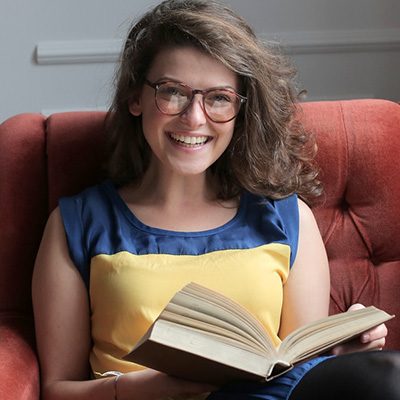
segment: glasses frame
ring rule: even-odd
[[[243,96],[239,94],[233,89],[225,87],[218,87],[206,89],[194,89],[188,85],[181,82],[171,80],[167,80],[159,82],[152,82],[145,78],[144,82],[149,86],[154,89],[154,97],[155,103],[158,109],[162,114],[172,116],[182,115],[189,109],[192,104],[196,94],[202,94],[202,109],[204,113],[212,122],[217,123],[226,123],[231,121],[236,118],[240,111],[241,105],[247,101],[247,97]],[[239,102],[239,106],[235,115],[227,120],[219,121],[214,120],[208,113],[206,108],[205,101],[205,96],[210,92],[216,90],[224,90],[228,91],[233,94],[238,98]],[[157,101],[157,94],[160,86],[167,83],[174,83],[187,88],[191,90],[191,96],[189,101],[187,105],[180,111],[176,113],[168,113],[162,110],[161,109]]]

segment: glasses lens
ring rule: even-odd
[[[205,108],[207,113],[212,120],[216,122],[223,122],[228,121],[234,118],[237,114],[239,110],[240,106],[240,100],[236,93],[227,89],[216,89],[208,92],[204,99]]]
[[[163,113],[173,115],[178,114],[189,104],[192,94],[192,92],[190,88],[184,86],[174,82],[167,82],[159,84],[156,94],[156,101],[159,108]]]

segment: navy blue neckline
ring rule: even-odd
[[[207,230],[199,231],[176,231],[163,229],[146,225],[139,220],[131,210],[122,198],[113,182],[108,181],[103,184],[103,186],[106,192],[119,211],[121,211],[125,218],[137,229],[154,235],[169,236],[192,237],[207,236],[217,234],[227,229],[228,229],[242,219],[246,209],[247,203],[247,197],[245,192],[241,194],[239,206],[237,212],[233,218],[221,226]]]

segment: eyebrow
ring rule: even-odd
[[[192,88],[193,89],[199,89],[197,88],[193,88],[192,86],[181,80],[167,76],[162,76],[153,82],[157,84],[167,82],[173,82],[187,86]],[[226,85],[212,86],[201,90],[226,89],[230,89],[238,93],[238,89],[237,89],[232,86],[228,84]]]

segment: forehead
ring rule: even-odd
[[[204,52],[193,47],[175,47],[162,50],[156,55],[146,77],[153,82],[162,79],[170,79],[177,80],[196,88],[203,89],[218,86],[229,86],[238,90],[238,75],[229,69],[219,61],[213,58]]]

